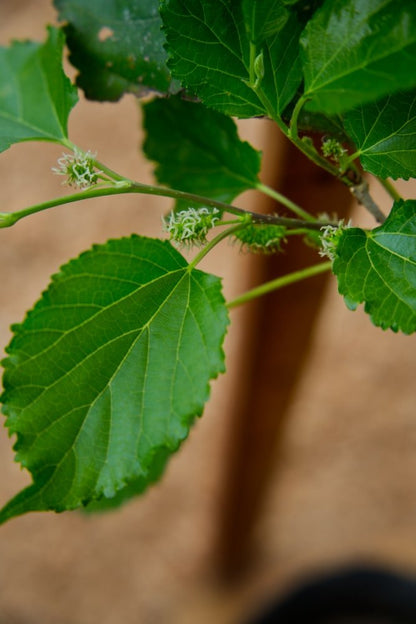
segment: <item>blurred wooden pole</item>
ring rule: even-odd
[[[221,575],[231,579],[243,571],[252,550],[253,530],[260,516],[269,485],[269,480],[279,456],[279,444],[290,402],[295,392],[307,358],[314,326],[319,313],[327,275],[322,275],[285,288],[249,304],[252,308],[247,325],[247,344],[241,355],[245,363],[245,369],[240,386],[236,389],[235,408],[230,420],[229,435],[222,492],[216,553]],[[278,190],[312,213],[336,213],[341,216],[346,215],[352,202],[349,191],[338,181],[305,158],[297,149],[288,143],[283,159],[283,170],[276,174]],[[316,250],[309,248],[294,236],[284,253],[264,258],[260,279],[265,281],[315,263],[319,260]]]

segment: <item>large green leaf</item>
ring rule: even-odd
[[[408,179],[416,176],[416,91],[405,93],[398,93],[375,103],[365,105],[347,113],[345,117],[345,128],[358,148],[357,154],[365,170],[383,178],[387,177]]]
[[[0,522],[29,511],[73,509],[104,497],[122,496],[141,491],[161,473],[166,457],[176,450],[187,434],[195,416],[200,415],[209,393],[209,381],[224,370],[222,344],[228,320],[219,278],[190,268],[184,259],[168,242],[134,236],[97,246],[64,266],[22,324],[16,327],[5,364],[3,404],[9,432],[17,435],[17,460],[32,473],[33,483],[8,503],[0,513]]]
[[[342,112],[401,90],[407,90],[416,86],[416,2],[403,0],[326,0],[307,25],[301,39],[305,84],[305,94],[312,99],[308,104],[309,109],[333,114]]]
[[[416,330],[416,200],[396,201],[391,212],[383,225],[368,232],[358,228],[348,228],[343,231],[336,249],[336,255],[333,267],[334,272],[337,276],[340,293],[345,296],[346,302],[350,308],[355,309],[359,303],[365,302],[365,310],[370,316],[374,324],[384,329],[388,328],[410,334]]]
[[[279,116],[295,95],[302,78],[298,55],[301,26],[293,14],[286,20],[273,19],[272,25],[261,22],[270,14],[260,6],[259,0],[243,0],[236,0],[162,0],[161,11],[170,59],[169,64],[173,75],[189,90],[194,93],[208,106],[227,114],[239,117],[247,117],[263,115]]]
[[[43,44],[28,41],[12,43],[10,47],[0,47],[0,152],[5,150],[14,143],[31,140],[47,140],[65,143],[67,136],[67,124],[69,113],[77,101],[77,92],[62,70],[62,53],[64,42],[64,35],[60,30],[50,27],[47,41]]]
[[[248,144],[239,139],[235,123],[228,117],[216,111],[208,109],[203,104],[184,101],[177,97],[172,97],[166,100],[156,99],[144,105],[144,125],[147,135],[144,145],[144,151],[148,158],[158,163],[155,173],[159,182],[168,186],[229,203],[245,189],[255,188],[259,181],[258,177],[261,161],[261,154]]]
[[[73,64],[80,72],[77,82],[89,99],[116,101],[125,93],[132,93],[138,96],[145,96],[150,90],[163,93],[175,91],[177,85],[172,82],[169,70],[166,65],[166,53],[163,46],[165,41],[161,28],[161,22],[159,14],[159,0],[126,0],[122,2],[116,0],[54,0],[60,19],[68,22],[65,28],[68,46],[71,52],[70,59]]]

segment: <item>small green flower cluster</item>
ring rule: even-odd
[[[340,162],[346,153],[346,150],[342,146],[339,141],[333,138],[327,138],[322,140],[322,152],[325,157],[330,157],[336,162]]]
[[[279,251],[286,232],[286,228],[278,225],[256,224],[251,223],[236,233],[235,236],[242,244],[242,248],[255,253],[260,253],[271,254]]]
[[[58,160],[58,167],[51,168],[53,172],[58,175],[64,175],[67,179],[62,183],[71,186],[75,186],[79,188],[86,189],[97,183],[100,172],[95,167],[95,157],[97,156],[89,151],[83,152],[75,148],[73,154],[64,153]]]
[[[210,209],[206,207],[195,208],[189,207],[188,209],[170,213],[168,217],[163,219],[164,230],[169,234],[170,239],[179,246],[190,246],[194,245],[201,246],[207,242],[207,233],[213,227],[220,218],[220,212],[217,208]]]
[[[338,246],[340,238],[342,234],[345,229],[351,227],[351,221],[345,224],[343,219],[336,226],[328,225],[321,229],[321,248],[318,254],[323,257],[328,257],[332,261],[334,261],[336,256],[336,250]]]

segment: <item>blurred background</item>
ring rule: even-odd
[[[209,624],[238,624],[269,601],[305,579],[352,563],[375,566],[412,575],[416,572],[416,353],[415,339],[374,328],[362,309],[349,313],[338,294],[334,277],[289,288],[266,300],[232,312],[232,323],[225,343],[228,373],[213,383],[211,401],[178,454],[172,459],[162,482],[117,512],[98,516],[44,513],[18,518],[0,528],[0,624]],[[159,237],[161,215],[169,209],[169,200],[140,196],[99,199],[54,209],[23,220],[10,229],[0,230],[0,346],[5,346],[10,339],[9,324],[20,321],[61,264],[96,243],[135,232]],[[153,167],[141,156],[140,112],[132,96],[116,104],[87,103],[82,98],[70,117],[70,138],[83,149],[96,151],[100,160],[122,174],[149,183]],[[298,159],[264,119],[240,122],[241,135],[266,153],[263,179],[299,201],[330,212],[352,210],[354,224],[374,226],[361,207],[351,205],[347,191]],[[62,150],[57,146],[29,143],[17,145],[0,155],[1,211],[13,211],[67,192],[50,172]],[[230,299],[270,274],[274,276],[292,266],[291,249],[272,261],[250,256],[225,242],[204,263],[203,268],[223,277],[226,296]],[[45,24],[57,22],[50,0],[0,0],[0,45],[5,45],[13,38],[45,39]],[[2,430],[0,441],[0,505],[30,481],[13,461],[12,442]],[[249,193],[237,203],[260,211],[274,209]],[[381,187],[373,188],[374,197],[387,212],[391,203]],[[416,196],[415,184],[397,184],[406,199]],[[300,260],[316,262],[316,252]]]

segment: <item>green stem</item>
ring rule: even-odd
[[[207,198],[173,189],[166,189],[158,186],[141,184],[122,176],[99,161],[94,159],[95,167],[116,182],[123,182],[126,192],[141,192],[149,194],[171,197],[178,199],[182,199],[202,204],[240,216],[248,213],[246,211],[222,202],[218,202]],[[317,219],[292,201],[268,186],[258,182],[255,188],[284,205],[299,217],[310,223],[317,223]],[[256,93],[263,104],[270,113],[273,119],[281,128],[286,135],[288,134],[288,129],[281,119],[275,115],[271,109],[270,104],[262,91],[260,86],[255,87],[255,73],[254,66],[256,55],[256,49],[255,45],[250,43],[250,67],[249,69],[251,86]],[[272,223],[289,227],[295,227],[304,225],[296,220],[288,220],[284,223],[284,218],[272,216],[272,222],[269,217],[263,219],[262,215],[251,212],[249,213],[256,222],[263,222]],[[69,147],[73,150],[80,149],[70,142]],[[318,229],[322,228],[322,224],[318,224]]]
[[[378,178],[378,179],[380,183],[391,197],[393,199],[396,201],[403,199],[403,198],[395,187],[391,182],[390,180],[386,179]]]
[[[307,235],[309,232],[309,230],[305,228],[298,228],[296,229],[290,229],[286,230],[285,234],[285,238],[286,236],[297,235]]]
[[[100,170],[105,174],[111,179],[117,182],[120,182],[127,181],[131,183],[132,181],[119,174],[105,165],[99,161],[98,160],[94,160],[94,164],[96,168]]]
[[[254,299],[270,292],[281,288],[285,286],[322,273],[331,270],[332,262],[328,261],[294,272],[265,283],[249,291],[227,303],[227,307],[230,309],[238,306]]]
[[[270,187],[261,183],[256,184],[256,189],[262,192],[275,200],[285,206],[289,209],[299,217],[308,221],[315,222],[318,220],[289,199]]]
[[[108,175],[102,174],[97,174],[97,179],[101,180],[103,183],[108,184],[112,183],[113,181],[114,180],[110,179]]]
[[[294,108],[290,122],[289,133],[289,138],[293,140],[299,139],[298,132],[298,127],[297,123],[300,112],[303,106],[309,99],[304,93],[299,99],[296,104]]]
[[[301,139],[298,137],[291,138],[292,142],[296,145],[301,152],[316,164],[337,178],[341,179],[349,188],[353,184],[346,175],[341,175],[337,168],[319,154],[316,150],[309,137],[305,137],[305,140]]]
[[[196,203],[214,208],[218,208],[219,210],[240,216],[246,217],[249,214],[252,218],[253,222],[277,225],[281,225],[287,227],[306,227],[310,229],[320,229],[328,224],[317,222],[312,222],[298,219],[282,217],[274,215],[265,215],[245,210],[236,206],[201,196],[195,194],[168,188],[151,185],[147,185],[136,183],[132,183],[130,192],[134,192],[185,200],[191,203]]]
[[[246,225],[245,223],[242,223],[226,229],[221,232],[207,243],[203,249],[195,256],[193,260],[189,263],[188,268],[191,269],[195,268],[208,253],[219,243],[227,237],[231,235],[237,231],[245,227]]]
[[[283,120],[280,116],[274,113],[274,110],[268,99],[265,95],[263,91],[260,87],[254,87],[253,90],[259,99],[267,113],[268,117],[276,123],[285,136],[288,136],[289,129]]]
[[[300,112],[304,105],[310,98],[307,94],[303,94],[297,102],[294,108],[290,122],[288,137],[305,155],[319,166],[323,168],[333,175],[339,178],[339,172],[335,166],[334,166],[319,154],[312,143],[301,139],[298,133],[298,119]],[[342,178],[344,182],[350,185],[348,178]]]
[[[229,225],[242,224],[242,222],[241,217],[240,219],[224,220],[222,220],[215,222],[215,227],[225,226]]]
[[[0,227],[8,227],[13,225],[18,221],[23,218],[42,211],[58,206],[86,199],[105,196],[114,195],[131,192],[126,184],[125,186],[116,186],[106,187],[100,186],[94,187],[72,194],[37,204],[13,213],[0,213]]]
[[[13,213],[0,213],[0,227],[8,227],[13,225],[22,218],[50,208],[81,200],[105,196],[133,193],[144,194],[181,199],[189,202],[211,207],[232,214],[245,217],[249,215],[255,223],[261,223],[279,225],[289,228],[305,227],[309,229],[319,229],[329,224],[271,215],[264,215],[244,210],[232,205],[195,194],[168,188],[151,185],[147,185],[130,181],[117,175],[119,180],[113,186],[100,186],[92,187],[83,191],[37,204]]]
[[[316,164],[327,171],[332,175],[338,178],[350,188],[353,184],[346,173],[340,171],[333,165],[319,154],[315,148],[311,140],[306,136],[304,140],[300,138],[298,132],[298,118],[301,110],[304,105],[310,98],[307,94],[303,94],[299,99],[296,104],[293,111],[287,136],[298,148],[302,152],[311,160]]]
[[[348,155],[346,162],[347,166],[351,165],[353,162],[359,158],[362,152],[361,150],[358,150],[352,154]]]
[[[235,215],[245,217],[249,214],[255,223],[264,223],[276,225],[282,225],[286,227],[308,227],[314,229],[319,229],[327,224],[321,223],[309,223],[309,221],[302,221],[299,219],[293,219],[271,215],[263,215],[219,201],[184,191],[148,184],[141,184],[133,182],[128,192],[133,193],[143,193],[149,195],[156,195],[162,197],[171,197],[174,199],[180,199],[212,208],[217,208],[223,212],[227,212]]]
[[[96,169],[100,170],[103,173],[110,178],[110,180],[118,182],[127,181],[131,182],[131,180],[127,180],[124,176],[122,176],[104,164],[100,161],[93,159],[93,163]],[[62,141],[62,144],[74,152],[78,151],[82,153],[86,153],[84,151],[71,141],[69,139],[65,139],[65,141]],[[102,176],[97,176],[103,179]]]

